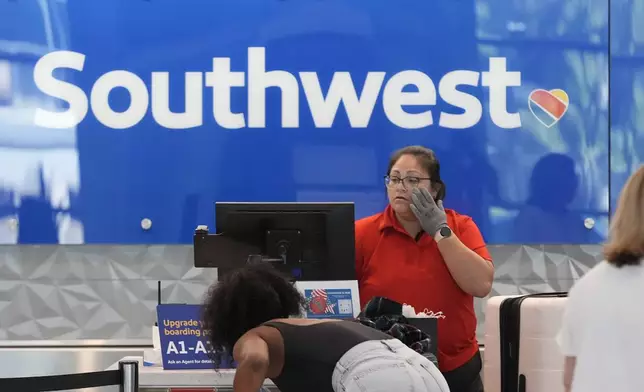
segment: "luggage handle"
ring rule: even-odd
[[[552,297],[566,297],[568,296],[568,292],[551,292],[549,293],[538,293],[528,294],[522,295],[516,298],[525,298]]]

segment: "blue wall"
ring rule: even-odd
[[[644,0],[613,2],[610,59],[608,0],[587,0],[584,4],[546,1],[517,6],[506,0],[419,1],[396,5],[383,1],[243,1],[222,3],[203,0],[95,0],[51,1],[45,10],[36,1],[0,2],[0,243],[189,243],[196,224],[213,225],[213,201],[355,201],[357,218],[379,212],[386,203],[382,179],[391,151],[407,144],[423,144],[438,152],[447,189],[446,205],[474,218],[490,243],[598,243],[606,237],[609,211],[624,181],[644,154],[642,122],[644,87],[637,17],[643,18]],[[176,112],[185,111],[185,72],[212,72],[214,57],[219,71],[228,57],[232,71],[247,72],[249,47],[265,48],[265,70],[287,70],[297,84],[298,102],[293,102],[294,90],[282,95],[277,87],[266,90],[265,124],[255,124],[258,107],[248,108],[248,101],[258,99],[248,86],[232,88],[229,111],[243,115],[243,127],[233,130],[225,115],[226,97],[224,90],[213,98],[213,88],[198,83],[188,94],[197,103],[201,90],[203,110],[194,119],[202,124],[188,129],[170,129],[159,115],[153,116],[145,96],[132,100],[146,114],[138,122],[135,113],[120,116],[123,129],[110,128],[100,107],[101,75],[120,69],[138,75],[149,92],[153,72],[169,72],[169,107]],[[57,69],[52,76],[78,86],[90,98],[87,113],[77,125],[56,120],[57,128],[37,126],[36,110],[66,111],[70,104],[56,98],[55,83],[45,67],[61,49],[85,55],[82,70]],[[316,76],[325,95],[335,72],[335,83],[343,83],[342,71],[349,72],[358,94],[364,89],[362,108],[339,109],[334,117],[313,101],[316,85],[302,82]],[[406,76],[423,86],[406,85],[403,92],[436,92],[436,105],[405,106],[406,113],[432,112],[433,124],[427,126],[426,115],[404,122],[388,97],[395,101],[395,83]],[[538,90],[565,90],[570,102],[564,115],[550,128],[540,121],[554,121],[528,98]],[[520,86],[488,88],[491,58],[503,58],[508,72],[520,72]],[[461,96],[448,86],[452,70],[472,70],[473,85],[460,85]],[[108,101],[114,111],[126,111],[132,101],[124,88],[114,89]],[[121,73],[113,76],[116,81],[137,84],[135,76]],[[451,129],[440,113],[460,114]],[[520,128],[511,128],[512,112],[520,117]],[[153,221],[150,231],[140,228],[144,217]],[[152,100],[161,105],[164,92],[155,91]],[[377,98],[369,118],[370,103],[363,100],[370,96]],[[506,74],[500,82],[509,82],[517,74]],[[464,73],[452,77],[464,84]],[[285,96],[287,113],[281,116]],[[477,122],[478,101],[482,110]]]

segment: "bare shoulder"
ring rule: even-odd
[[[239,362],[243,361],[262,362],[269,363],[269,355],[268,344],[269,344],[257,329],[253,329],[248,331],[238,339],[233,348],[233,356],[235,360]]]
[[[257,327],[250,330],[245,333],[239,338],[235,344],[235,348],[240,348],[245,346],[255,344],[256,346],[259,342],[259,340],[264,340],[262,335],[263,335],[261,327]]]
[[[266,377],[278,377],[281,373],[284,361],[284,340],[280,332],[275,328],[265,325],[261,325],[247,332],[238,342],[235,347],[236,351],[234,354],[235,359],[245,357],[258,363],[268,363]]]

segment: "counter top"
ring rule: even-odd
[[[138,361],[139,365],[139,386],[142,388],[159,388],[182,387],[232,387],[235,371],[234,369],[211,370],[165,370],[159,366],[143,366],[143,357],[129,356],[120,360],[123,361]],[[118,362],[110,366],[107,370],[113,370],[118,369]],[[274,387],[274,385],[269,379],[264,384],[265,387]]]
[[[0,349],[5,348],[73,348],[128,348],[132,347],[141,348],[152,348],[152,339],[80,339],[76,340],[0,340]]]

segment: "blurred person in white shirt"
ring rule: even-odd
[[[558,340],[559,345],[565,358],[564,383],[566,392],[603,392],[607,391],[624,392],[644,392],[644,340],[641,335],[644,330],[644,209],[644,164],[630,177],[621,193],[611,225],[609,239],[604,249],[605,259],[578,280],[570,291]]]

